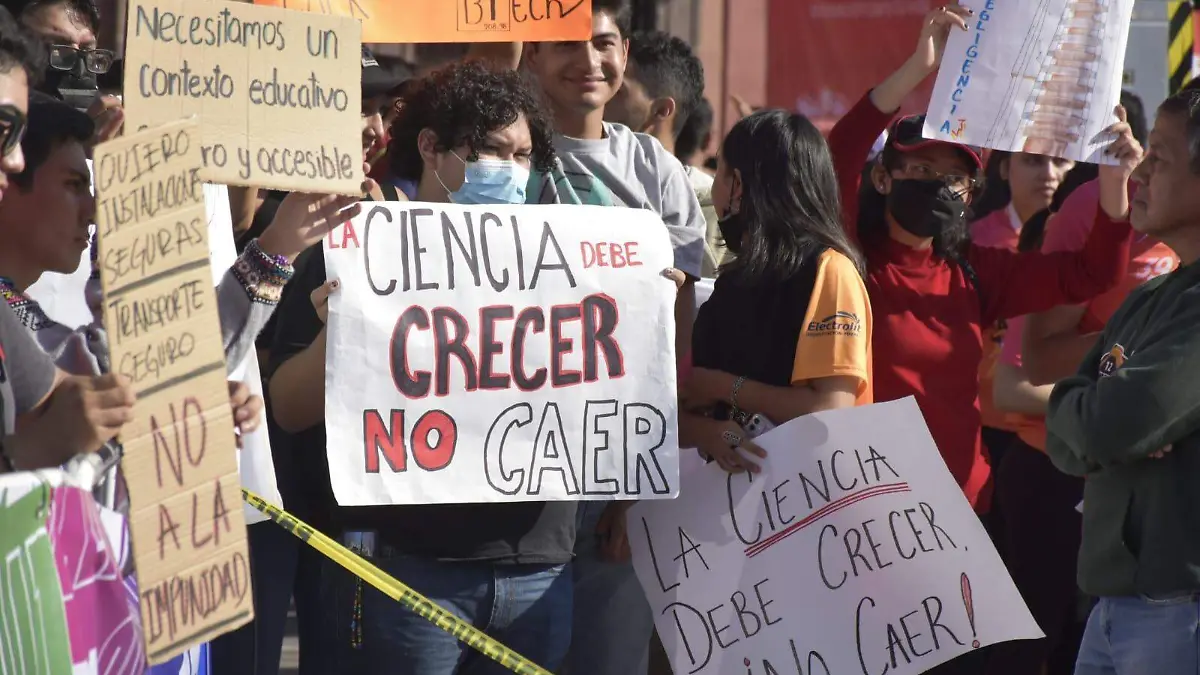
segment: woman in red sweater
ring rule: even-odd
[[[1131,231],[1125,217],[1128,209],[1127,180],[1142,151],[1123,120],[1109,129],[1118,139],[1105,151],[1121,160],[1121,165],[1101,168],[1100,210],[1087,242],[1081,251],[1047,254],[984,248],[971,244],[967,227],[968,210],[982,167],[979,151],[964,145],[922,139],[923,117],[904,117],[892,125],[889,140],[860,195],[862,167],[878,134],[888,127],[904,99],[938,67],[951,29],[967,30],[973,11],[954,5],[927,14],[914,55],[851,109],[831,131],[829,141],[839,179],[847,228],[859,240],[867,260],[869,293],[876,322],[873,348],[876,401],[915,396],[947,466],[979,513],[988,510],[990,469],[982,453],[978,373],[983,351],[981,326],[1060,305],[1085,301],[1117,284],[1128,263]]]

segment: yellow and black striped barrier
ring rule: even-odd
[[[1194,0],[1168,0],[1168,55],[1169,95],[1177,93],[1192,79],[1195,51],[1194,12]]]
[[[399,602],[404,606],[517,675],[553,675],[545,670],[452,613],[444,609],[368,562],[350,550],[250,491],[242,489],[244,500],[256,509],[309,545],[381,592]]]

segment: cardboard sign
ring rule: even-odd
[[[798,418],[756,440],[770,455],[759,476],[731,475],[710,464],[685,472],[679,500],[636,504],[628,514],[628,530],[636,570],[655,615],[657,629],[676,673],[723,675],[881,673],[915,675],[972,650],[997,642],[1043,637],[979,521],[941,459],[913,398],[871,406],[830,411]]]
[[[663,222],[649,210],[572,206],[470,206],[407,203],[369,205],[359,217],[333,231],[324,246],[327,275],[342,285],[330,298],[326,379],[326,422],[332,487],[340,505],[360,505],[673,498],[678,492],[677,402],[673,312],[676,286],[660,273],[672,265],[672,252]]]
[[[90,251],[84,250],[77,270],[68,276],[47,271],[25,293],[38,303],[51,319],[67,327],[88,326],[96,320],[85,300],[87,284],[92,271]],[[277,485],[265,409],[260,412],[258,428],[249,434],[243,434],[241,451],[238,455],[242,485],[273,504],[282,505],[282,499]],[[204,184],[210,254],[215,286],[219,284],[237,258],[229,200],[228,188],[224,185]],[[255,396],[263,397],[263,387],[257,353],[252,349],[232,370],[228,379],[244,382]],[[243,510],[247,525],[268,520],[256,509],[244,503]],[[89,160],[89,172],[93,163]]]
[[[236,446],[207,240],[204,194],[201,181],[202,139],[194,119],[140,132],[97,147],[94,159],[98,236],[105,319],[114,371],[130,379],[138,396],[134,421],[126,426],[122,438],[126,454],[122,465],[130,493],[130,522],[147,656],[151,664],[161,663],[197,644],[246,624],[253,616],[245,526],[241,507]]]
[[[951,31],[929,105],[923,132],[925,137],[1007,151],[1031,153],[1113,165],[1117,161],[1103,152],[1116,137],[1104,130],[1118,121],[1113,111],[1120,100],[1124,64],[1134,1],[1079,2],[1072,0],[970,0],[963,4],[974,9],[966,31]]]
[[[253,0],[255,4],[355,18],[363,23],[363,41],[370,43],[518,42],[590,40],[592,32],[591,0]]]
[[[362,180],[361,103],[361,25],[352,19],[213,0],[132,0],[129,5],[126,32],[124,105],[129,129],[143,129],[198,114],[201,126],[200,149],[204,163],[203,179],[216,183],[324,193],[359,194]]]

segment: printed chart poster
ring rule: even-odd
[[[253,0],[254,4],[350,17],[362,21],[364,41],[370,43],[508,42],[515,41],[584,41],[592,38],[591,0]]]
[[[101,260],[127,262],[101,266],[105,322],[114,365],[129,378],[137,395],[133,420],[121,433],[125,454],[122,465],[130,493],[130,522],[147,659],[152,664],[160,664],[207,640],[239,627],[253,618],[246,537],[234,431],[208,246],[204,197],[201,181],[201,136],[194,118],[147,130],[96,147],[94,162],[99,255]],[[162,198],[148,209],[148,194]]]
[[[128,8],[124,100],[128,129],[144,129],[195,115],[200,117],[205,179],[214,183],[327,193],[358,194],[363,179],[361,137],[361,25],[354,19],[212,0],[131,0]]]
[[[0,489],[0,624],[0,675],[40,673],[47,675],[69,675],[73,672],[70,643],[58,573],[47,527],[51,489],[44,484],[34,488],[13,489],[6,486],[13,482],[7,479]]]
[[[652,211],[578,206],[471,206],[407,203],[370,205],[358,218],[332,232],[324,246],[327,275],[341,284],[330,300],[326,379],[328,453],[333,490],[342,506],[366,505],[673,498],[678,492],[678,442],[673,310],[676,285],[660,273],[673,264],[667,230]]]
[[[636,571],[656,616],[656,626],[676,674],[746,675],[879,673],[915,675],[962,654],[998,642],[1042,637],[979,521],[941,459],[913,398],[882,404],[800,417],[759,439],[770,457],[754,480],[707,465],[685,472],[679,500],[636,504],[628,514],[628,529]]]
[[[924,136],[1006,151],[1027,152],[1098,163],[1113,163],[1101,153],[1115,137],[1103,131],[1117,121],[1113,109],[1119,103],[1128,34],[1134,0],[968,0],[962,4],[974,9],[967,31],[952,30],[928,109]]]

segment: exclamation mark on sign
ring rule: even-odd
[[[977,637],[973,599],[970,581],[966,573],[962,573],[960,579],[962,596],[973,637]],[[976,638],[972,643],[972,648],[980,648],[980,643]]]

